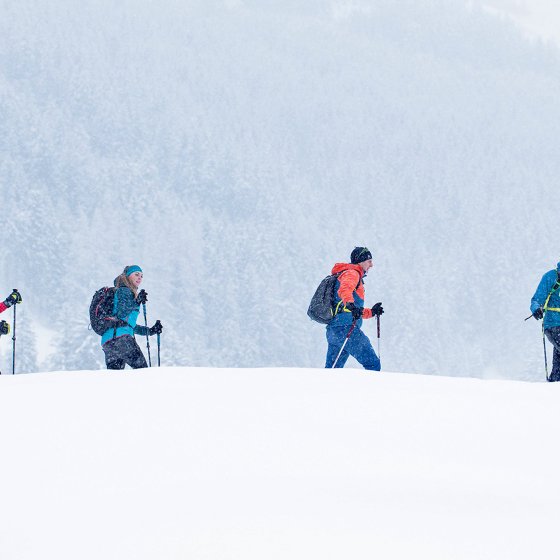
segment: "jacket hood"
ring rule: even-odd
[[[558,262],[557,265],[557,271],[560,272],[560,262]]]
[[[364,274],[363,268],[359,265],[356,265],[348,263],[336,263],[332,269],[331,274],[337,274],[347,270],[355,270],[360,274],[360,278],[362,278]]]

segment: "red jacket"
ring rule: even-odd
[[[4,302],[1,302],[0,305],[0,313],[1,313],[7,309],[8,309],[8,305],[7,307]]]
[[[339,286],[337,294],[344,304],[350,303],[354,303],[354,291],[361,301],[355,303],[359,306],[363,305],[365,298],[365,288],[362,280],[364,272],[361,266],[347,263],[337,263],[333,268],[331,274],[336,274],[342,272],[338,278]],[[363,320],[372,318],[371,308],[364,307],[362,316]]]

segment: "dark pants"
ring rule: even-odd
[[[379,371],[381,366],[380,361],[374,350],[368,337],[359,328],[355,328],[348,340],[336,364],[336,368],[342,368],[351,354],[365,369]],[[325,330],[328,343],[328,348],[325,368],[332,368],[333,365],[350,329],[350,325],[338,327],[329,327]]]
[[[550,381],[560,381],[560,327],[551,327],[553,328],[546,329],[545,333],[548,339],[552,344],[554,348],[553,353],[553,363],[552,370],[550,376]]]
[[[127,335],[110,340],[102,346],[105,353],[105,358],[107,369],[119,370],[124,369],[126,364],[135,369],[148,367],[144,356],[134,337]]]

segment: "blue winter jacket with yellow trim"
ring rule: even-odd
[[[108,329],[102,336],[101,341],[101,346],[110,340],[114,338],[127,335],[132,336],[135,334],[145,336],[147,331],[146,326],[136,325],[137,320],[140,310],[140,305],[136,302],[133,292],[127,286],[122,286],[115,291],[113,310],[113,316],[128,323],[127,325],[118,327],[115,334],[115,328]]]
[[[551,270],[544,274],[540,282],[532,299],[530,308],[532,313],[544,305],[547,298],[554,285],[557,281],[559,277],[560,265],[559,261],[556,270]],[[544,316],[544,329],[560,326],[560,311],[554,311],[549,309]],[[548,308],[560,309],[560,290],[556,290],[551,296],[546,307]]]

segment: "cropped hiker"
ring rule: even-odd
[[[534,318],[538,320],[544,319],[543,324],[543,330],[545,335],[552,344],[554,348],[552,370],[548,380],[553,382],[560,381],[560,275],[560,261],[556,268],[545,273],[542,278],[531,301],[530,309]]]
[[[21,303],[22,299],[21,295],[18,290],[13,290],[12,292],[4,301],[0,302],[0,313],[11,307],[13,305]],[[10,332],[10,326],[8,322],[2,320],[0,323],[0,335],[8,335]]]
[[[133,335],[138,335],[142,336],[158,334],[162,332],[162,326],[159,320],[149,329],[144,326],[136,324],[141,304],[147,302],[147,293],[143,290],[137,291],[143,279],[143,271],[138,265],[126,266],[122,273],[114,281],[114,286],[111,312],[109,317],[100,317],[107,320],[108,328],[102,332],[101,342],[105,357],[107,369],[124,369],[126,364],[135,369],[147,367],[147,361]]]
[[[350,263],[336,263],[332,270],[333,275],[338,275],[334,293],[333,312],[334,316],[326,328],[326,336],[328,343],[328,348],[325,368],[332,368],[336,361],[335,368],[342,368],[351,354],[365,369],[379,371],[381,367],[380,361],[369,339],[361,330],[362,320],[378,316],[384,312],[381,302],[377,303],[371,308],[364,308],[365,296],[364,278],[373,265],[371,252],[365,247],[356,247],[351,254]],[[345,341],[351,329],[351,333],[346,343]]]

